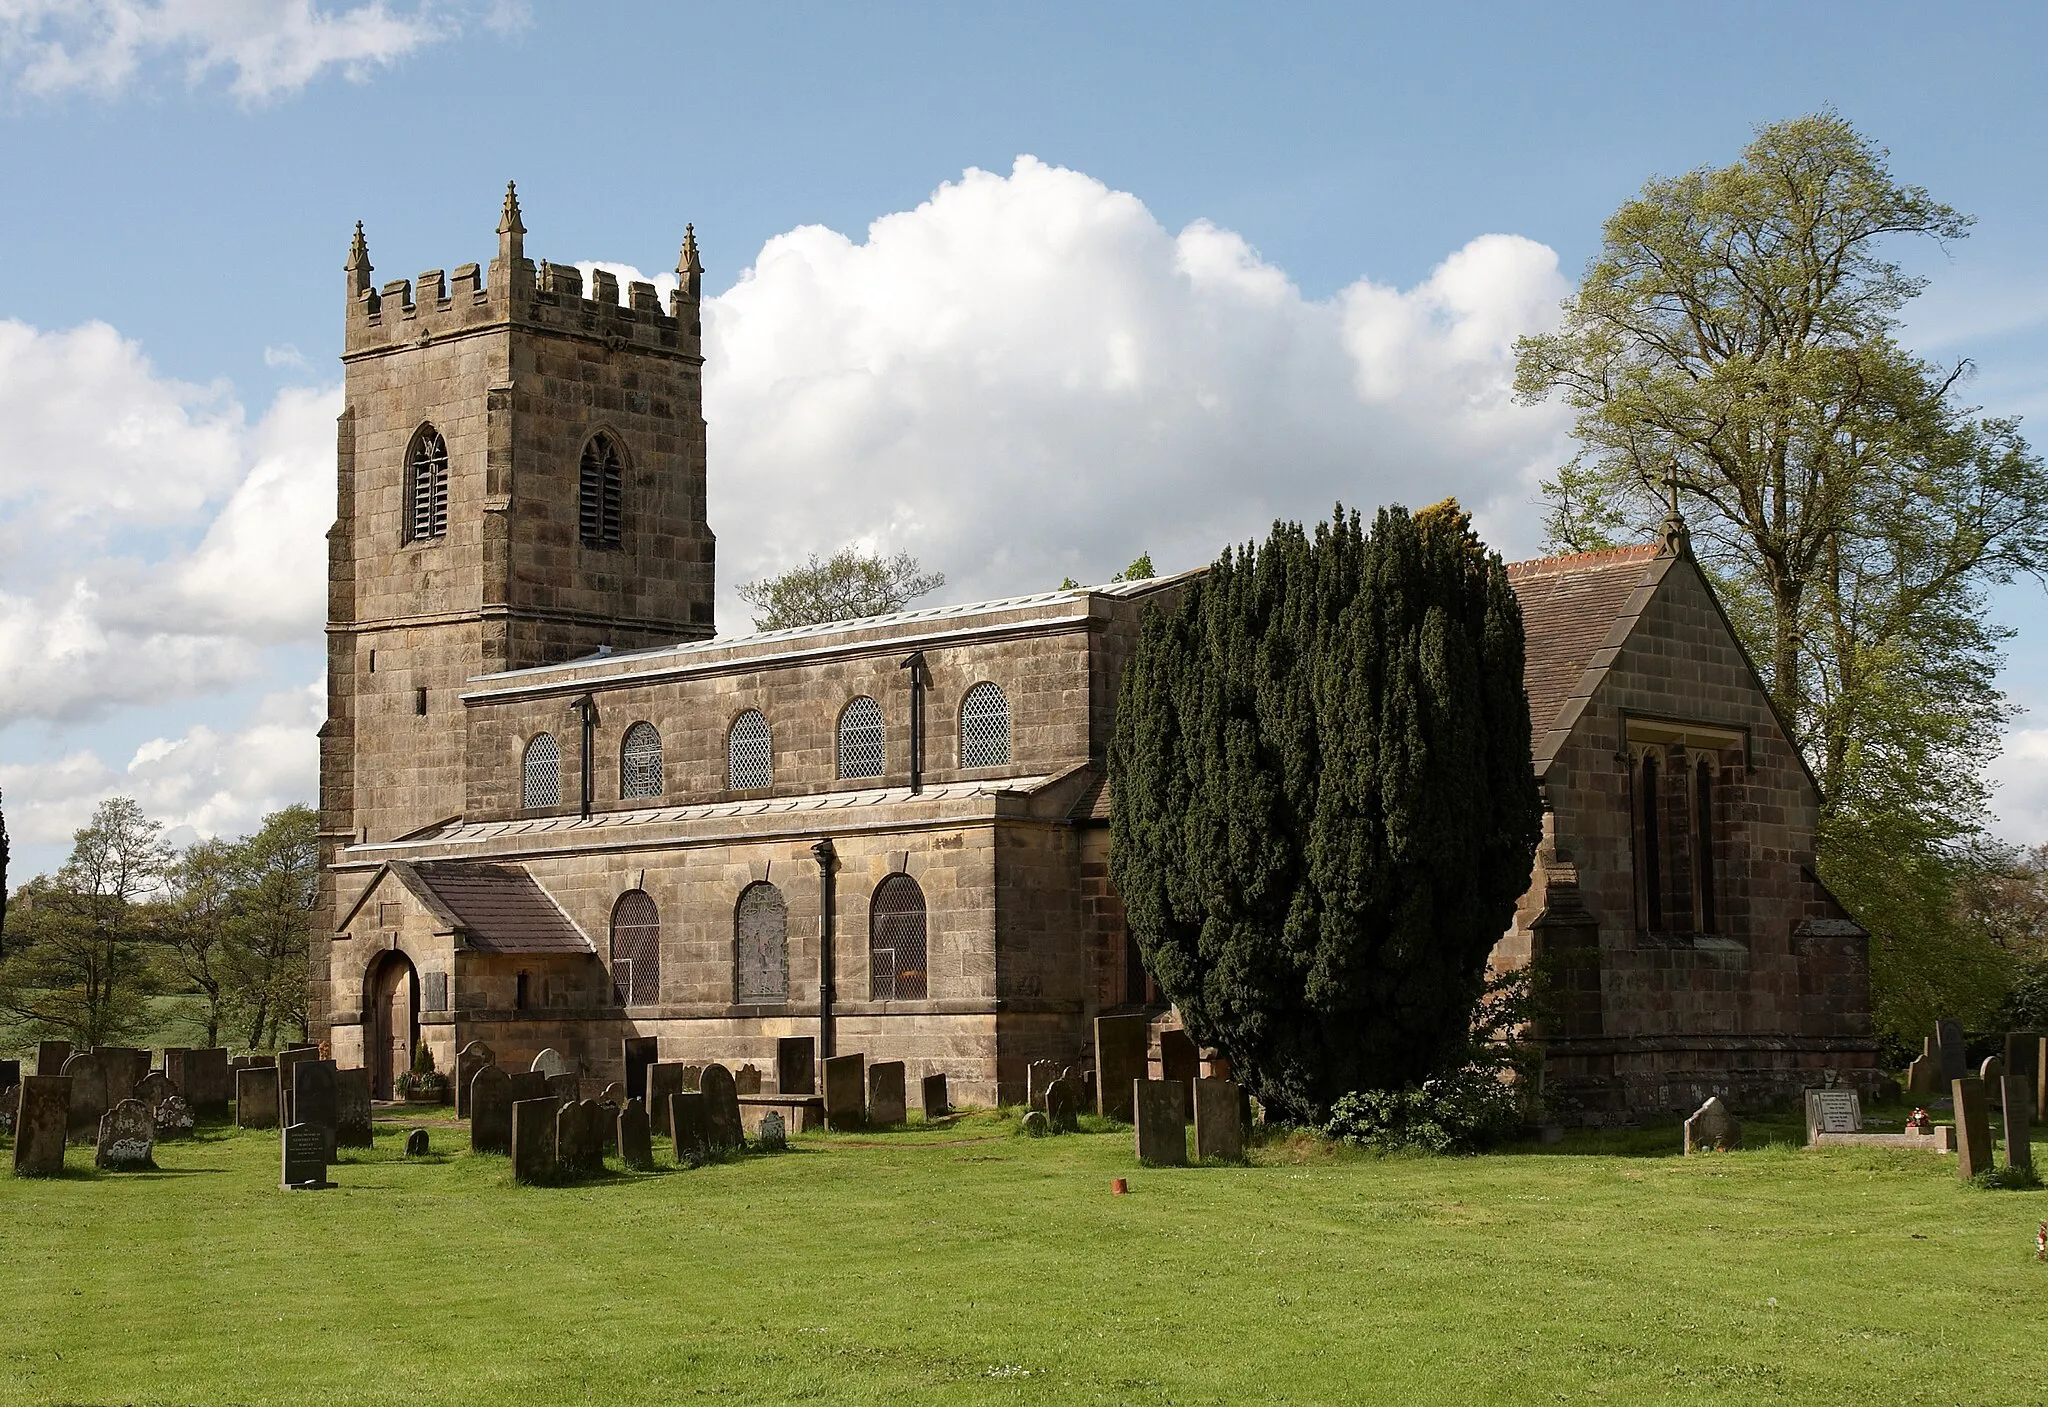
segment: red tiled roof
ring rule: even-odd
[[[457,923],[470,947],[482,952],[594,954],[595,948],[523,867],[467,864],[423,864],[407,867]]]
[[[1631,610],[1631,596],[1647,582],[1659,548],[1649,544],[1508,564],[1507,571],[1522,610],[1526,637],[1525,686],[1529,695],[1533,742],[1541,762],[1545,734],[1558,723],[1565,704],[1579,692],[1587,670],[1603,649],[1620,643],[1614,637],[1616,623],[1640,610],[1640,601]]]

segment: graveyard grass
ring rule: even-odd
[[[1953,1159],[1883,1150],[1803,1151],[1781,1125],[1774,1145],[1683,1160],[1674,1125],[1474,1158],[1373,1157],[1296,1140],[1259,1147],[1252,1167],[1138,1168],[1127,1128],[1038,1140],[1015,1136],[1013,1114],[974,1114],[947,1126],[876,1135],[803,1135],[788,1152],[555,1188],[513,1187],[504,1158],[467,1156],[461,1128],[434,1127],[432,1159],[402,1160],[403,1122],[380,1123],[375,1149],[343,1154],[332,1192],[279,1192],[277,1134],[222,1131],[159,1147],[157,1174],[93,1175],[90,1149],[71,1149],[66,1177],[39,1183],[0,1176],[0,1271],[9,1313],[0,1344],[0,1403],[673,1403],[707,1397],[749,1402],[1877,1402],[2038,1400],[2048,1268],[2032,1256],[2048,1193],[1984,1191],[1957,1183]]]

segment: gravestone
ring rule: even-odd
[[[16,1059],[0,1059],[0,1089],[10,1089],[19,1085],[21,1077],[21,1068],[20,1061]]]
[[[1725,1151],[1740,1148],[1742,1139],[1742,1125],[1718,1096],[1712,1096],[1684,1124],[1684,1153],[1689,1156],[1704,1151]]]
[[[605,1111],[600,1102],[589,1100],[561,1104],[556,1121],[556,1161],[561,1171],[578,1176],[601,1172],[603,1167]]]
[[[196,1125],[196,1119],[190,1105],[181,1095],[171,1094],[162,1100],[153,1114],[157,1138],[160,1142],[188,1137],[192,1134]]]
[[[69,1081],[70,1103],[68,1138],[75,1143],[96,1142],[100,1120],[114,1101],[109,1098],[105,1064],[96,1052],[84,1051],[71,1054],[64,1063],[62,1077]],[[119,1097],[125,1097],[128,1091],[124,1089]]]
[[[65,1063],[73,1052],[70,1041],[46,1040],[38,1043],[36,1057],[36,1075],[48,1078],[60,1077]]]
[[[2007,1166],[2019,1170],[2031,1170],[2031,1127],[2034,1098],[2031,1080],[2023,1076],[2008,1074],[2001,1079],[2001,1086]]]
[[[756,1096],[762,1093],[763,1079],[762,1072],[751,1063],[747,1063],[734,1073],[735,1086],[738,1093],[744,1096]]]
[[[11,1136],[14,1129],[20,1093],[19,1083],[0,1089],[0,1132]]]
[[[514,1182],[531,1185],[549,1183],[555,1178],[557,1165],[557,1128],[558,1100],[544,1097],[517,1101],[512,1106],[511,1131],[511,1154]]]
[[[16,1177],[59,1175],[62,1171],[68,1135],[71,1092],[67,1078],[40,1074],[23,1078],[18,1097],[14,1133],[13,1167]]]
[[[1193,1081],[1200,1077],[1200,1061],[1198,1048],[1182,1029],[1170,1028],[1160,1032],[1161,1073],[1163,1079],[1179,1081],[1188,1087],[1190,1096],[1186,1106],[1191,1111]]]
[[[151,1071],[138,1082],[130,1096],[140,1101],[150,1110],[152,1117],[163,1100],[179,1093],[179,1088],[164,1071]]]
[[[155,1116],[147,1104],[137,1097],[119,1101],[102,1117],[95,1154],[95,1166],[105,1170],[128,1171],[154,1168]]]
[[[927,1122],[948,1116],[951,1111],[949,1100],[947,1077],[943,1072],[924,1076],[921,1082],[921,1095],[923,1111]]]
[[[1078,1132],[1078,1113],[1080,1086],[1078,1081],[1062,1077],[1052,1082],[1046,1089],[1044,1095],[1044,1109],[1051,1132],[1058,1134]]]
[[[2037,1043],[2036,1052],[2030,1068],[2035,1096],[2035,1121],[2048,1122],[2048,1037]]]
[[[1177,1080],[1139,1080],[1134,1082],[1133,1104],[1137,1155],[1140,1162],[1156,1166],[1184,1166],[1187,1161],[1186,1128],[1187,1117],[1185,1108],[1187,1085]]]
[[[222,1122],[227,1121],[232,1090],[228,1050],[215,1047],[184,1050],[175,1062],[170,1059],[172,1052],[167,1052],[166,1071],[188,1103],[197,1119],[206,1122]]]
[[[711,1150],[710,1132],[705,1096],[697,1092],[677,1092],[670,1097],[670,1122],[674,1159],[678,1165],[703,1160]]]
[[[294,1045],[279,1053],[277,1060],[281,1106],[280,1117],[285,1126],[297,1121],[293,1103],[295,1086],[293,1073],[298,1065],[318,1058],[318,1048]]]
[[[1981,1078],[1962,1078],[1952,1082],[1952,1088],[1960,1179],[1967,1181],[1992,1168],[1992,1146],[1990,1137],[1986,1089]]]
[[[509,1154],[511,1141],[512,1079],[503,1069],[494,1064],[481,1067],[472,1078],[468,1101],[472,1153]]]
[[[455,1075],[456,1116],[460,1118],[469,1117],[468,1093],[475,1074],[483,1068],[495,1065],[495,1054],[487,1044],[479,1040],[472,1040],[457,1053]]]
[[[787,1095],[812,1095],[817,1093],[816,1078],[815,1039],[811,1037],[778,1038],[776,1059],[777,1079],[777,1093]]]
[[[1061,1077],[1061,1067],[1054,1061],[1040,1060],[1027,1063],[1027,1107],[1044,1111],[1046,1090],[1053,1081]]]
[[[615,1111],[623,1108],[630,1096],[623,1082],[615,1081],[606,1085],[598,1096],[599,1103],[609,1103]]]
[[[548,1077],[538,1072],[514,1072],[509,1075],[512,1102],[516,1103],[522,1100],[549,1098]]]
[[[569,1065],[561,1055],[550,1047],[539,1052],[534,1058],[529,1068],[532,1072],[537,1072],[551,1079],[571,1072]]]
[[[1859,1096],[1854,1089],[1843,1085],[1821,1089],[1808,1088],[1805,1092],[1805,1106],[1807,1141],[1810,1147],[1820,1133],[1837,1134],[1861,1133],[1862,1125]]]
[[[149,1051],[138,1048],[108,1046],[97,1048],[96,1052],[106,1073],[106,1093],[108,1108],[123,1098],[131,1097],[135,1086],[151,1072],[151,1056]]]
[[[637,1098],[644,1101],[647,1096],[646,1070],[660,1059],[658,1040],[653,1037],[629,1037],[622,1040],[622,1062],[625,1076],[624,1083],[627,1099]]]
[[[1952,1018],[1944,1018],[1937,1021],[1935,1038],[1940,1056],[1943,1086],[1952,1085],[1955,1080],[1963,1078],[1967,1072],[1967,1066],[1963,1033],[1960,1022]]]
[[[656,1063],[647,1069],[647,1103],[652,1134],[669,1137],[672,1133],[668,1123],[671,1097],[690,1089],[684,1079],[685,1066],[680,1063]]]
[[[868,1067],[868,1122],[872,1127],[891,1127],[903,1125],[907,1120],[907,1104],[905,1066],[901,1061],[877,1062]]]
[[[1940,1087],[1939,1055],[1931,1049],[1932,1040],[1923,1042],[1927,1047],[1908,1067],[1906,1083],[1906,1093],[1917,1098],[1932,1097]]]
[[[404,1156],[408,1158],[426,1157],[430,1152],[429,1131],[425,1128],[414,1128],[408,1132],[404,1148]]]
[[[1045,1137],[1052,1132],[1050,1121],[1043,1110],[1028,1110],[1021,1121],[1020,1127],[1026,1135],[1035,1138]]]
[[[2008,1032],[2003,1041],[2002,1062],[2005,1074],[2027,1078],[2031,1082],[2036,1073],[2040,1033],[2032,1031]]]
[[[336,1077],[336,1140],[338,1146],[365,1148],[374,1147],[373,1118],[370,1073],[367,1069],[338,1070]]]
[[[715,1063],[704,1067],[699,1078],[699,1090],[703,1105],[707,1137],[712,1148],[721,1150],[740,1147],[742,1140],[742,1128],[735,1081],[730,1071],[722,1065]]]
[[[758,1145],[765,1150],[778,1151],[787,1147],[787,1134],[786,1125],[780,1112],[771,1109],[764,1113],[759,1123],[756,1136]]]
[[[1097,1112],[1102,1116],[1128,1122],[1134,1118],[1131,1100],[1135,1082],[1147,1076],[1148,1019],[1142,1014],[1098,1017],[1095,1021],[1095,1067],[1097,1074]]]
[[[329,1145],[329,1131],[321,1126],[307,1124],[292,1124],[284,1127],[281,1138],[282,1165],[280,1186],[293,1190],[314,1190],[332,1187],[326,1176]]]
[[[546,1094],[572,1104],[581,1099],[581,1078],[576,1074],[564,1072],[547,1076],[545,1082]]]
[[[1083,1108],[1087,1110],[1095,1110],[1099,1108],[1096,1072],[1091,1069],[1084,1072],[1082,1078],[1083,1095],[1082,1100]]]
[[[277,1071],[274,1067],[248,1067],[238,1072],[236,1078],[235,1121],[240,1128],[263,1129],[278,1127],[280,1122]]]
[[[1986,1083],[1987,1090],[1998,1090],[1998,1082],[2004,1077],[2006,1070],[2001,1058],[1997,1056],[1989,1056],[1981,1064],[1977,1076]]]
[[[328,1131],[323,1161],[334,1162],[338,1118],[337,1066],[330,1060],[300,1060],[293,1066],[292,1123],[315,1125]]]
[[[1194,1133],[1195,1155],[1198,1160],[1218,1160],[1240,1163],[1243,1159],[1242,1089],[1233,1080],[1205,1078],[1194,1082]]]
[[[619,1108],[615,1122],[615,1135],[620,1157],[625,1166],[636,1171],[646,1171],[653,1167],[650,1124],[644,1100],[630,1098]]]
[[[840,1131],[862,1128],[866,1121],[866,1082],[864,1053],[829,1057],[824,1062],[824,1099],[827,1128]]]

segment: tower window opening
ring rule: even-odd
[[[409,542],[438,540],[446,534],[448,519],[448,459],[445,441],[432,426],[424,426],[415,436],[408,455],[407,470],[406,537]]]
[[[615,548],[622,544],[623,492],[623,473],[622,460],[615,442],[608,435],[600,434],[593,437],[585,447],[581,460],[579,484],[579,532],[584,547]]]

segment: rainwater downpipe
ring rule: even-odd
[[[910,748],[909,791],[914,795],[921,793],[924,731],[924,712],[925,660],[920,650],[912,654],[901,662],[899,667],[910,672]]]
[[[832,840],[828,836],[810,849],[818,864],[820,885],[819,952],[819,1061],[833,1056],[832,1006],[834,985],[835,895],[834,870],[836,854]]]
[[[589,819],[592,813],[594,786],[593,770],[594,750],[594,734],[597,712],[593,696],[585,695],[572,706],[572,710],[581,716],[581,764],[579,772],[580,814],[583,819]]]

